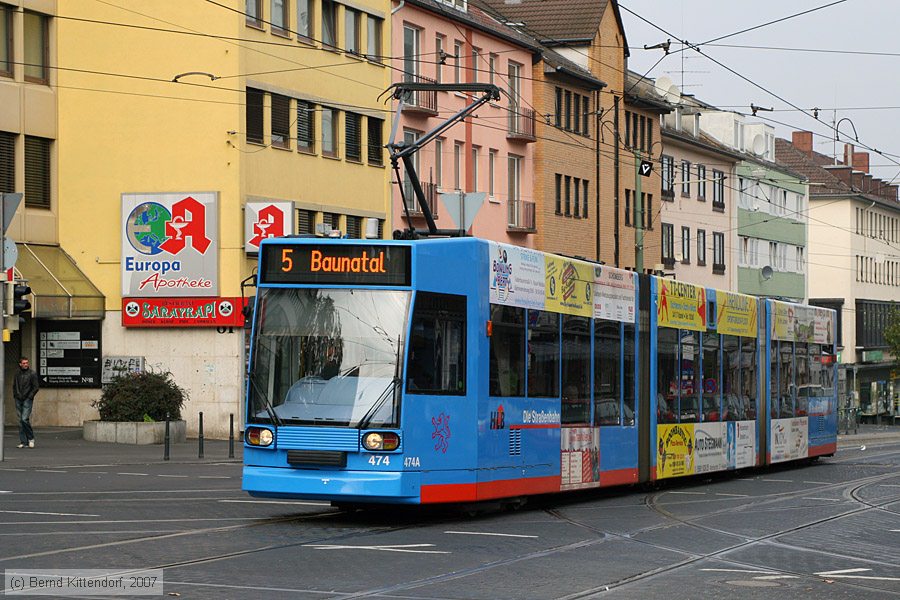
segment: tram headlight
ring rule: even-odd
[[[363,445],[367,451],[391,451],[396,450],[400,444],[400,436],[392,432],[369,432],[363,438]]]
[[[246,431],[246,439],[248,444],[254,446],[267,446],[271,445],[274,439],[273,433],[270,429],[258,427],[248,427]]]

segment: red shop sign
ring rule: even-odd
[[[170,297],[166,298],[122,298],[122,326],[127,327],[244,327],[244,318],[242,310],[245,300],[239,297],[207,297],[201,298],[179,297]]]

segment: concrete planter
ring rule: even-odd
[[[165,437],[165,422],[108,422],[96,420],[83,422],[83,436],[86,441],[141,445],[163,444]],[[176,421],[170,421],[170,443],[182,443],[186,441],[186,423],[183,419]]]

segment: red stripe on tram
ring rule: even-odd
[[[476,483],[423,485],[420,492],[420,503],[435,503],[475,501],[523,495],[560,492],[560,476],[550,476],[546,477],[495,481]]]
[[[606,471],[601,471],[600,476],[600,486],[609,486],[633,484],[638,482],[638,469],[634,468]]]
[[[810,446],[808,450],[808,456],[815,456],[827,454],[832,454],[836,453],[837,447],[837,443],[830,443],[817,446]]]

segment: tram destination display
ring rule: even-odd
[[[411,282],[410,250],[409,246],[362,244],[264,244],[261,256],[260,283],[408,286]]]

